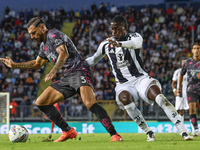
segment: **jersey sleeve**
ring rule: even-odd
[[[176,70],[173,75],[172,80],[174,81],[178,81],[178,74],[177,70]]]
[[[120,41],[118,42],[122,44],[121,47],[133,49],[138,49],[142,48],[143,40],[142,36],[138,33],[129,33],[129,35],[127,41]]]
[[[63,37],[61,33],[59,31],[55,30],[52,30],[54,31],[50,31],[52,32],[48,34],[48,38],[49,38],[51,43],[55,49],[61,45],[66,43],[65,42],[63,38],[61,37]]]
[[[40,57],[46,60],[48,60],[48,59],[45,54],[42,50],[40,50],[39,55]],[[40,47],[40,49],[41,49],[41,48]]]
[[[103,42],[103,43],[100,44],[97,50],[94,54],[93,56],[87,58],[86,61],[90,66],[94,66],[96,64],[106,55],[105,52],[105,47],[108,43]]]

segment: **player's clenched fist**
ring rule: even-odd
[[[13,68],[13,65],[14,63],[12,59],[8,57],[4,58],[0,58],[1,61],[6,65],[11,68]]]

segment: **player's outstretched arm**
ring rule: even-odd
[[[142,36],[138,33],[135,33],[131,34],[131,39],[126,41],[118,41],[114,38],[113,37],[109,38],[108,37],[109,44],[110,42],[113,46],[120,47],[128,48],[133,49],[138,49],[142,48],[143,40]]]
[[[47,60],[43,59],[42,58],[38,56],[36,59],[37,60],[32,60],[27,62],[17,63],[13,62],[13,61],[12,59],[8,57],[4,58],[0,58],[1,61],[6,65],[11,68],[27,69],[36,69],[42,67],[45,63],[46,65]]]
[[[46,81],[44,82],[46,82],[52,79],[56,74],[63,66],[67,60],[69,56],[69,54],[67,48],[63,43],[61,46],[60,44],[60,46],[56,48],[56,50],[59,55],[56,63],[52,69],[49,74],[47,74],[44,80]]]

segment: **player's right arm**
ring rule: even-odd
[[[183,75],[181,74],[180,73],[178,81],[179,83],[178,90],[177,88],[177,93],[179,93],[179,95],[180,95],[182,91],[181,92],[182,87],[181,87],[183,79]]]
[[[29,61],[20,63],[17,63],[13,62],[13,60],[12,59],[8,57],[4,58],[0,58],[1,61],[10,68],[14,68],[25,69],[36,69],[40,68],[47,63],[48,60],[46,60],[40,57],[40,56],[36,56],[38,57],[34,60]]]
[[[109,43],[103,42],[99,45],[99,46],[97,50],[93,56],[87,58],[86,61],[91,67],[98,63],[106,54],[105,53],[105,46]]]
[[[179,85],[178,86],[178,93],[181,94],[182,90],[181,92],[182,87],[183,77],[186,73],[187,71],[186,65],[187,61],[185,61],[181,69],[178,81]]]
[[[176,97],[177,95],[177,88],[176,90],[177,85],[178,75],[178,71],[176,70],[173,75],[172,82],[171,87],[172,85],[173,92]]]
[[[112,37],[108,39],[109,43],[110,43],[117,47],[120,47],[132,49],[138,49],[142,48],[143,40],[142,36],[138,33],[137,32],[135,33],[129,33],[129,37],[130,36],[128,40],[126,41],[116,41],[115,38]]]

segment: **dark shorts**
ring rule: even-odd
[[[194,102],[197,103],[197,100],[200,100],[200,93],[188,92],[187,91],[187,95],[188,103]]]
[[[89,86],[93,88],[94,91],[93,84],[93,75],[91,71],[92,70],[80,70],[82,71],[78,71],[72,72],[53,83],[50,86],[58,91],[63,94],[64,98],[66,99],[78,93],[79,95],[80,93],[79,88],[82,86]]]

